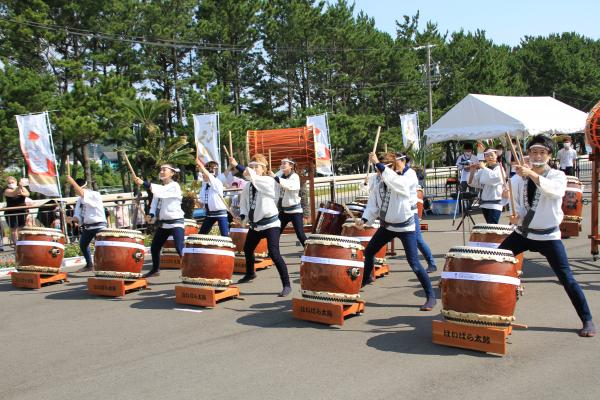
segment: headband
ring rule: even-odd
[[[281,160],[281,163],[285,162],[290,163],[295,165],[296,164],[295,161],[292,160],[287,158],[285,158]]]
[[[551,149],[547,146],[540,144],[534,144],[530,146],[529,145],[529,149],[536,148],[542,148],[548,150],[546,151],[551,151]]]
[[[258,165],[260,165],[264,167],[264,168],[268,167],[263,163],[255,161],[253,161],[248,164],[248,167],[252,167]]]
[[[175,168],[168,165],[161,165],[161,167],[159,168],[163,169],[161,168],[166,168],[170,169],[174,172],[179,173],[180,171],[180,169],[179,168]]]
[[[484,152],[483,154],[496,153],[497,155],[498,150],[494,149],[489,149],[485,151]]]

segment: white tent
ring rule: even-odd
[[[452,140],[469,140],[488,139],[501,136],[508,132],[512,136],[534,135],[542,133],[555,134],[568,134],[584,131],[587,114],[551,97],[518,97],[469,94],[445,114],[429,128],[424,131],[428,144]]]

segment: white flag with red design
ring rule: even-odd
[[[198,158],[205,164],[210,161],[214,161],[220,164],[219,129],[218,113],[213,113],[209,114],[194,114],[193,117],[195,137],[195,141],[197,145],[198,153]]]
[[[36,192],[49,196],[59,197],[55,156],[50,141],[50,131],[47,124],[48,120],[46,112],[37,114],[23,115],[16,116],[17,123],[19,131],[21,149],[26,161],[27,165],[30,190]]]
[[[308,115],[306,125],[311,127],[312,125],[315,137],[316,157],[316,169],[318,173],[325,175],[333,175],[333,170],[332,166],[330,144],[328,128],[326,117],[326,113],[321,115],[309,116]]]

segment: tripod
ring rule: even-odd
[[[455,230],[459,230],[462,226],[463,240],[463,245],[466,245],[466,231],[465,220],[469,219],[474,226],[475,222],[471,214],[472,204],[473,200],[477,198],[477,194],[470,192],[461,192],[459,191],[457,195],[457,202],[456,206],[452,225],[454,225],[459,204],[460,203],[461,210],[462,216],[460,221]]]

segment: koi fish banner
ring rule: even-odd
[[[218,113],[212,113],[208,114],[194,114],[193,116],[195,139],[197,145],[198,145],[199,158],[204,164],[210,161],[214,161],[221,164],[220,159],[219,126]]]
[[[312,126],[314,131],[315,143],[316,167],[316,172],[323,175],[333,175],[333,170],[332,165],[329,134],[326,114],[320,114],[322,115],[308,116],[306,124],[308,126]]]
[[[25,115],[17,115],[16,117],[20,138],[20,143],[21,149],[27,164],[30,191],[41,193],[47,196],[60,197],[58,186],[57,172],[56,167],[56,160],[51,141],[48,116],[46,112],[42,113]]]

